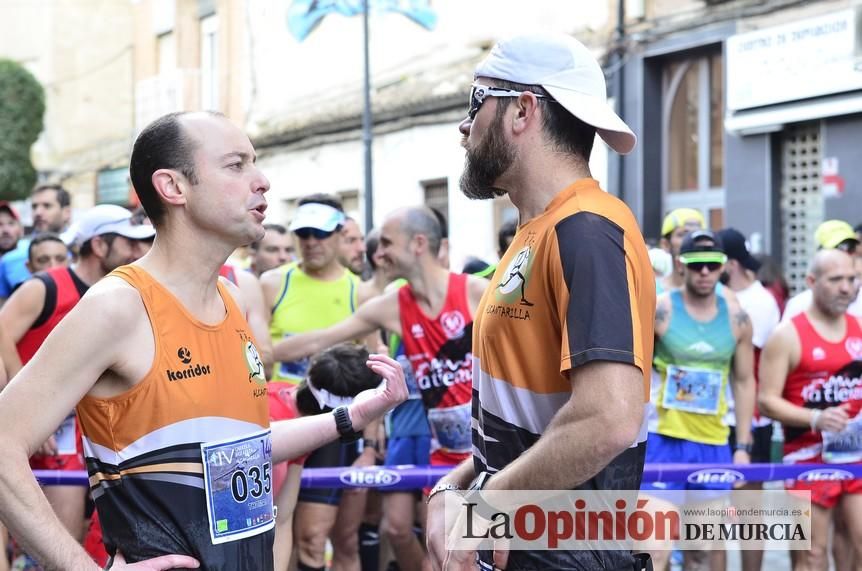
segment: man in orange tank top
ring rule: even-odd
[[[367,365],[386,381],[330,414],[270,424],[263,366],[244,315],[245,303],[235,286],[218,281],[219,269],[233,250],[262,237],[268,180],[255,165],[255,151],[246,135],[222,115],[211,113],[173,113],[156,120],[138,135],[130,160],[132,184],[158,233],[150,252],[133,265],[124,266],[94,285],[45,341],[41,350],[0,395],[0,452],[5,462],[0,476],[0,518],[24,547],[48,569],[99,569],[55,517],[27,466],[27,459],[76,405],[83,433],[91,493],[95,499],[113,569],[205,568],[229,570],[268,570],[273,568],[272,464],[301,455],[339,437],[346,440],[407,397],[401,365],[385,356],[371,355]]]
[[[847,313],[848,306],[855,299],[858,288],[851,256],[839,250],[821,250],[815,255],[806,283],[813,292],[811,305],[805,312],[779,324],[768,341],[761,356],[759,404],[764,414],[781,422],[784,428],[784,462],[793,464],[846,463],[862,464],[862,411],[862,320]],[[813,478],[789,482],[788,489],[809,491],[811,495],[811,550],[795,554],[794,568],[827,569],[829,565],[828,547],[831,516],[837,507],[846,522],[856,561],[862,561],[862,482],[853,479],[824,481],[824,472],[817,470],[809,474]]]

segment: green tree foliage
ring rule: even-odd
[[[30,149],[43,129],[43,117],[45,109],[45,98],[43,88],[33,75],[18,63],[0,58],[0,199],[11,200],[26,198],[36,181],[36,172],[30,160]]]

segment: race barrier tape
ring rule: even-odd
[[[763,463],[746,465],[726,464],[704,465],[678,464],[646,464],[643,475],[643,482],[655,482],[704,484],[769,481],[790,479],[812,482],[862,479],[862,464],[806,464],[788,465]],[[410,490],[431,487],[452,468],[441,466],[407,466],[353,468],[349,467],[327,468],[307,468],[302,471],[301,484],[302,488],[378,488],[390,490]],[[42,485],[90,485],[86,471],[35,470],[34,474]]]

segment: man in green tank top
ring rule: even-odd
[[[749,464],[752,442],[750,429],[755,397],[753,366],[754,358],[751,320],[735,299],[717,293],[716,288],[727,257],[718,238],[710,231],[698,230],[688,234],[681,243],[678,258],[683,268],[683,286],[658,296],[655,320],[655,343],[654,365],[661,378],[661,385],[655,405],[658,412],[658,429],[648,435],[646,463]],[[730,489],[731,483],[691,483],[685,484],[643,482],[643,490],[710,490]],[[730,381],[736,405],[737,443],[732,456],[728,443],[729,428],[722,421],[727,410],[726,389]],[[710,552],[685,551],[685,568],[704,564]],[[664,568],[670,551],[650,551],[657,569]],[[721,558],[724,552],[713,552],[713,557]]]

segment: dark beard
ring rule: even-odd
[[[512,147],[506,143],[502,135],[502,116],[496,116],[489,128],[484,141],[474,149],[466,148],[464,171],[460,178],[460,189],[465,196],[471,199],[487,200],[506,194],[505,190],[494,187],[494,183],[510,168],[515,159],[515,153]]]

